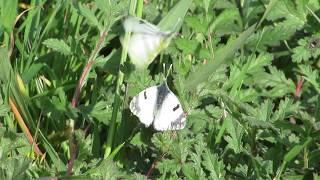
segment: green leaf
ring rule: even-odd
[[[106,125],[108,125],[111,117],[112,111],[111,104],[110,106],[107,102],[101,101],[98,102],[94,104],[92,104],[88,106],[80,106],[79,108],[83,114],[89,118],[94,118],[99,122],[103,123]]]
[[[303,149],[304,148],[307,146],[308,146],[309,143],[312,142],[313,139],[311,137],[307,137],[307,139],[302,143],[298,145],[295,145],[289,152],[285,154],[284,159],[285,162],[289,162],[295,158]]]
[[[311,66],[309,65],[299,65],[299,68],[301,72],[304,76],[307,81],[311,84],[312,84],[315,89],[319,94],[320,92],[320,82],[319,75],[320,71],[319,71],[316,69],[313,70]]]
[[[63,54],[65,55],[69,55],[73,52],[71,52],[71,48],[62,40],[56,39],[48,39],[44,41],[43,44],[49,48],[53,49],[53,50]]]
[[[272,119],[273,123],[275,121],[281,121],[293,114],[299,110],[299,108],[298,104],[294,104],[292,99],[286,98],[285,99],[280,101],[279,105],[278,110],[276,110],[273,114]]]
[[[185,22],[189,27],[193,29],[197,32],[206,33],[207,29],[207,25],[203,24],[204,23],[200,21],[202,20],[195,16],[189,16],[185,18]]]
[[[108,159],[104,159],[102,160],[95,160],[91,163],[88,166],[88,171],[84,174],[95,178],[96,180],[98,176],[99,178],[97,179],[108,177],[108,179],[125,179],[126,175],[126,174],[120,171],[119,170],[112,160]],[[90,167],[92,168],[89,168]]]
[[[210,171],[210,178],[213,179],[220,179],[224,177],[225,177],[225,167],[223,163],[223,161],[219,161],[218,158],[219,157],[215,154],[214,154],[207,149],[203,155],[203,162],[202,162],[205,168],[209,171]]]
[[[207,31],[210,33],[215,32],[213,31],[218,31],[221,27],[219,26],[224,26],[225,28],[229,28],[233,26],[233,24],[229,24],[229,23],[233,23],[234,21],[239,19],[240,18],[239,11],[235,8],[231,8],[233,9],[227,9],[225,10],[221,13],[215,18],[214,18],[209,27]],[[225,31],[226,30],[222,28],[223,31]],[[227,32],[219,32],[221,33],[225,33]]]
[[[8,34],[12,31],[16,16],[17,16],[18,0],[8,0],[10,1],[5,0],[1,0],[0,3],[0,21],[5,30]]]
[[[229,79],[228,79],[224,85],[224,88],[228,89],[232,86],[233,90],[237,89],[242,85],[240,84],[244,83],[248,85],[253,85],[256,83],[252,80],[258,77],[258,79],[260,79],[258,75],[263,74],[262,76],[264,76],[263,71],[265,73],[264,66],[270,65],[273,59],[272,55],[267,53],[262,53],[257,57],[253,55],[249,57],[244,57],[235,61],[235,65],[231,66],[230,75]],[[245,63],[241,65],[241,61],[245,61]],[[232,95],[235,92],[231,92]]]
[[[177,45],[178,49],[182,50],[185,54],[194,54],[196,50],[197,50],[200,45],[200,43],[195,40],[190,40],[183,38],[179,38],[175,40],[175,44]]]
[[[239,123],[232,118],[232,117],[229,116],[224,120],[228,122],[227,123],[226,129],[230,136],[226,136],[225,139],[228,143],[228,147],[233,150],[236,154],[238,154],[243,151],[242,149],[241,142],[244,132],[243,128],[241,127]]]
[[[311,58],[311,54],[306,47],[307,47],[307,43],[306,40],[302,39],[298,41],[299,46],[293,49],[293,53],[292,58],[293,62],[295,62],[299,63],[303,61],[307,61]]]
[[[253,32],[255,28],[255,26],[253,25],[245,31],[244,32],[240,34],[238,38],[234,40],[230,40],[227,44],[227,45],[222,48],[218,49],[215,53],[215,59],[204,66],[203,66],[196,71],[198,72],[192,72],[187,79],[185,83],[189,90],[193,89],[194,88],[199,84],[207,80],[210,76],[212,74],[223,64],[229,64],[229,62],[234,55],[234,54],[238,49],[244,45],[245,41]]]
[[[85,5],[79,4],[79,5],[78,9],[80,14],[86,18],[90,25],[96,26],[100,31],[102,31],[103,27],[99,22],[96,16],[95,17],[95,13],[90,8]]]
[[[180,0],[168,13],[159,23],[158,26],[161,30],[168,31],[177,32],[179,31],[182,24],[185,16],[190,6],[191,6],[192,0]]]
[[[194,180],[198,179],[199,176],[198,175],[195,170],[194,166],[190,163],[187,163],[183,165],[182,168],[183,173],[188,179],[192,179]]]
[[[46,65],[42,63],[36,63],[32,64],[28,69],[26,69],[22,75],[22,78],[27,85],[33,78],[34,78],[38,75],[40,70]]]
[[[261,24],[270,13],[271,12],[273,12],[270,10],[274,10],[273,9],[277,3],[277,0],[270,0],[262,17],[260,20],[259,25]]]
[[[0,117],[3,117],[7,115],[7,114],[10,110],[9,106],[8,106],[4,104],[1,104],[0,102]]]

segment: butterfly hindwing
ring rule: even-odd
[[[133,114],[137,116],[142,123],[147,127],[151,125],[154,119],[154,112],[156,104],[155,105],[156,101],[158,92],[157,86],[153,86],[144,90],[137,95],[133,97],[133,98],[130,103],[130,109]]]
[[[166,83],[162,84],[163,85],[158,86],[158,93],[159,91],[158,99],[158,103],[161,103],[160,107],[158,104],[158,106],[155,118],[153,122],[153,128],[159,131],[172,130],[179,130],[184,128],[186,124],[186,116],[182,108],[182,106],[178,99],[171,90],[167,87]],[[164,90],[159,90],[162,89]]]

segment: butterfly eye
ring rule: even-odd
[[[177,106],[173,108],[173,111],[175,111],[180,107],[178,103]]]
[[[145,90],[144,93],[144,98],[147,99],[147,95]]]

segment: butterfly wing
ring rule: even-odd
[[[149,34],[155,34],[162,33],[158,27],[144,20],[140,19],[137,18],[132,16],[129,16],[124,20],[123,25],[126,32],[136,33]]]
[[[160,47],[162,40],[163,37],[159,35],[142,34],[138,33],[139,34],[132,34],[128,43],[128,52],[130,59],[132,62],[134,64],[139,68],[143,67],[148,66],[161,50]]]
[[[140,122],[147,126],[147,127],[151,125],[154,119],[154,113],[158,91],[157,86],[153,86],[144,90],[137,95],[133,97],[133,98],[130,103],[130,108],[131,112],[139,118]]]
[[[184,128],[186,124],[186,115],[182,108],[182,106],[177,97],[171,92],[169,88],[165,85],[166,89],[167,87],[167,92],[158,90],[158,93],[164,93],[164,96],[163,94],[158,96],[159,97],[163,97],[163,100],[162,100],[158,98],[158,110],[157,110],[153,124],[154,128],[159,131],[172,130],[179,130]]]
[[[130,16],[125,19],[123,23],[124,28],[126,32],[132,32],[128,44],[128,53],[133,64],[137,66],[140,69],[148,66],[159,53],[160,51],[168,46],[173,33],[169,32],[165,32],[161,31],[158,27],[143,20]]]

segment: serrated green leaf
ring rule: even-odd
[[[53,50],[63,54],[65,55],[69,55],[73,52],[71,52],[71,48],[62,40],[56,39],[48,39],[44,41],[43,44],[49,48],[53,49]]]
[[[210,171],[210,179],[220,179],[224,177],[225,177],[225,170],[224,172],[225,167],[222,161],[219,161],[217,155],[212,153],[207,150],[206,150],[204,154],[203,155],[203,159],[204,161],[202,162],[205,168],[209,171]]]
[[[281,121],[285,119],[287,117],[295,112],[297,112],[299,108],[298,104],[294,104],[292,99],[286,98],[283,100],[281,100],[277,111],[275,111],[272,117],[272,122],[280,120]]]
[[[230,136],[226,136],[225,139],[228,143],[228,147],[234,151],[237,154],[241,152],[242,152],[241,140],[244,132],[243,128],[231,117],[228,116],[228,117],[224,120],[228,122],[226,126],[226,129]]]
[[[311,55],[309,51],[303,47],[302,46],[298,46],[300,47],[297,47],[293,49],[293,53],[294,53],[292,57],[293,62],[299,63],[303,61],[308,61],[310,59]]]
[[[183,174],[189,179],[198,179],[199,177],[195,170],[193,165],[191,163],[187,163],[183,165],[182,168]]]
[[[209,27],[207,31],[210,33],[214,32],[215,30],[219,29],[219,26],[226,26],[226,24],[230,26],[228,27],[233,27],[228,23],[232,23],[236,20],[239,20],[240,16],[238,10],[234,8],[235,9],[227,9],[225,10],[221,13],[215,18],[214,18]]]
[[[319,71],[316,69],[313,70],[311,66],[309,65],[299,65],[299,68],[302,73],[307,81],[311,83],[317,92],[320,93],[320,84],[319,75]]]
[[[91,25],[95,26],[100,30],[104,29],[101,27],[103,27],[100,23],[95,15],[95,13],[88,7],[84,5],[80,4],[79,5],[79,9],[78,9],[81,15],[85,17]]]

